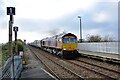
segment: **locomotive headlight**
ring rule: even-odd
[[[67,50],[65,48],[62,50]]]

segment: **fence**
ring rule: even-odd
[[[98,52],[108,53],[119,54],[119,53],[118,49],[119,51],[118,43],[120,43],[120,42],[91,42],[89,43],[79,43],[78,46],[79,50],[83,50],[87,51]]]
[[[2,69],[2,76],[1,80],[4,80],[12,78],[11,77],[11,73],[12,75],[11,70],[12,58],[10,57],[6,62],[6,63]],[[17,79],[18,79],[19,76],[21,72],[23,67],[22,64],[22,58],[19,56],[14,56],[14,78]]]

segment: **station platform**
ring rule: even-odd
[[[36,60],[36,59],[31,52],[29,48],[27,48],[27,50],[25,54],[24,55],[26,61],[26,65],[23,66],[23,70],[19,79],[21,80],[22,79],[33,79],[31,80],[36,79],[34,80],[39,79],[37,80],[44,79],[55,80],[55,79],[51,74],[46,71],[44,66],[41,62],[40,64],[40,61]]]
[[[79,53],[83,54],[81,55],[86,55],[87,57],[87,55],[95,57],[97,57],[105,59],[113,60],[120,61],[120,54],[116,54],[108,53],[94,52],[89,51],[79,50]]]

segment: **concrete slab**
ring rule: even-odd
[[[51,78],[51,76],[50,76],[45,72],[41,69],[43,68],[37,67],[36,68],[28,69],[27,71],[27,69],[22,72],[21,78]]]

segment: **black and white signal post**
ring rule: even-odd
[[[13,26],[13,30],[15,33],[15,51],[16,55],[18,55],[18,51],[17,44],[17,37],[18,27],[16,25],[14,28]]]
[[[9,46],[8,53],[9,51],[9,56],[11,56],[12,62],[11,66],[11,70],[12,74],[11,72],[11,78],[14,80],[14,57],[12,49],[12,31],[13,21],[14,23],[13,19],[13,15],[15,15],[15,7],[7,7],[7,15],[10,15],[9,26]]]

